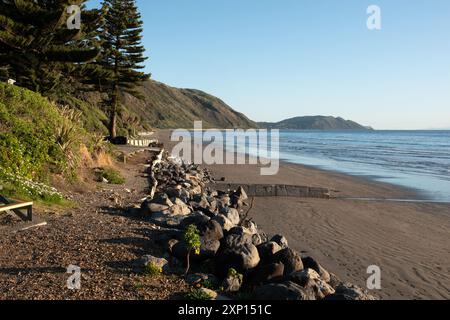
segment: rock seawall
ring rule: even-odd
[[[192,265],[191,273],[186,276],[186,281],[198,290],[202,290],[208,296],[215,299],[222,299],[244,297],[256,300],[371,300],[376,299],[363,289],[341,281],[312,257],[304,256],[289,247],[288,239],[281,235],[268,236],[255,223],[247,218],[249,196],[299,196],[329,198],[328,189],[288,186],[247,186],[216,184],[209,171],[170,157],[162,150],[147,166],[151,184],[150,196],[142,203],[140,211],[144,217],[164,230],[156,243],[167,252],[164,261],[157,257],[146,256],[139,260],[138,265],[145,266],[156,261],[159,268],[165,272],[180,273],[188,254]],[[200,247],[197,253],[187,247],[183,237],[186,227],[195,225],[200,235]]]

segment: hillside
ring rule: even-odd
[[[328,116],[307,116],[303,117],[297,117],[281,121],[276,123],[263,122],[257,123],[261,127],[271,129],[281,129],[304,130],[372,130],[372,128],[364,126],[353,121],[344,119],[339,117],[337,118]]]
[[[254,122],[250,120],[244,115],[234,110],[221,100],[202,91],[190,89],[180,89],[171,87],[159,82],[151,80],[145,82],[140,91],[145,99],[141,100],[127,95],[124,104],[129,111],[139,116],[142,123],[153,128],[192,128],[194,120],[203,120],[203,128],[233,128],[237,127],[242,128],[248,128],[257,126]]]

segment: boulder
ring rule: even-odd
[[[330,277],[330,281],[327,283],[331,284],[329,285],[335,289],[340,285],[343,283],[335,274],[331,273],[329,273]]]
[[[216,240],[205,239],[205,237],[201,237],[201,241],[200,252],[197,256],[194,251],[191,250],[190,255],[190,260],[198,262],[207,260],[213,258],[216,254],[220,247],[220,241]],[[174,256],[182,261],[186,260],[188,249],[186,245],[183,241],[179,241],[173,245],[171,251]]]
[[[201,194],[202,192],[202,188],[199,184],[198,186],[192,187],[190,190],[190,195],[191,197],[195,195]]]
[[[193,212],[193,213],[189,215],[185,218],[182,220],[181,225],[182,228],[186,228],[190,225],[194,225],[200,230],[209,222],[210,218],[202,213],[200,212]]]
[[[181,185],[176,185],[175,187],[171,187],[167,188],[164,190],[166,194],[167,194],[169,198],[182,198],[182,189],[183,189]]]
[[[276,253],[282,250],[282,248],[275,242],[267,242],[257,246],[258,251],[262,262],[265,263],[265,262],[270,260]]]
[[[248,198],[247,194],[242,186],[239,186],[237,190],[234,193],[235,196],[239,198],[237,199],[244,201],[248,199]]]
[[[229,219],[224,216],[220,214],[218,214],[214,216],[213,215],[212,220],[217,221],[222,228],[223,230],[228,231],[232,228],[234,227],[234,225]]]
[[[232,268],[236,269],[238,272],[243,273],[256,267],[260,260],[258,252],[255,246],[251,243],[247,243],[240,246],[231,248],[227,247],[220,250],[217,254],[214,262],[215,264],[215,269],[218,276],[223,277],[227,275],[229,269]]]
[[[284,275],[287,276],[294,272],[301,271],[303,268],[303,264],[300,255],[295,251],[289,248],[286,248],[276,253],[270,260],[273,262],[279,262],[283,263],[284,267]]]
[[[151,215],[150,220],[152,222],[157,225],[162,227],[173,228],[181,228],[181,224],[185,216],[181,215],[173,215],[169,213],[161,212],[156,212]]]
[[[309,268],[298,272],[294,273],[289,276],[289,280],[300,285],[301,286],[307,288],[311,288],[315,293],[317,300],[321,300],[327,296],[335,293],[335,291],[329,284],[325,282],[315,270]]]
[[[256,288],[253,294],[253,299],[258,300],[273,300],[277,301],[294,300],[315,300],[315,295],[312,289],[304,288],[292,282],[288,281],[288,282],[273,284],[269,284]]]
[[[217,198],[218,204],[218,208],[220,209],[225,207],[229,207],[231,204],[231,200],[229,196],[225,194],[218,199]]]
[[[223,243],[224,247],[230,249],[237,249],[245,245],[252,244],[252,239],[250,235],[248,234],[241,234],[243,235],[237,234],[230,234],[224,239]]]
[[[201,227],[199,229],[202,234],[206,239],[213,240],[220,240],[224,237],[223,230],[221,226],[217,221],[213,220],[209,220],[208,222]]]
[[[335,293],[327,297],[327,299],[334,300],[378,300],[374,296],[370,295],[367,291],[355,285],[354,285],[347,283],[343,283],[339,285],[338,285],[336,289]]]
[[[239,235],[250,234],[244,227],[240,226],[236,226],[234,227],[228,231],[228,234],[234,234]]]
[[[238,210],[237,210],[233,208],[228,208],[227,206],[227,210],[223,210],[222,208],[221,213],[234,225],[238,225],[240,222],[240,218]]]
[[[280,245],[281,248],[283,249],[288,248],[288,243],[287,239],[284,236],[280,235],[276,235],[272,237],[270,241],[275,242]]]
[[[162,212],[168,212],[170,207],[169,206],[155,203],[147,202],[149,201],[144,201],[141,205],[141,214],[144,215],[152,215],[153,213]]]
[[[239,187],[231,196],[231,206],[235,208],[242,208],[244,205],[244,201],[248,199],[248,197],[245,191],[242,187]]]
[[[309,268],[314,270],[320,275],[321,279],[328,283],[329,281],[330,283],[330,275],[327,270],[326,270],[314,259],[310,257],[302,257],[302,262],[305,269]]]
[[[187,205],[182,201],[180,199],[176,198],[174,202],[173,206],[170,207],[170,213],[174,215],[187,215],[191,213],[191,210],[188,205]]]
[[[245,222],[241,225],[246,228],[250,234],[257,234],[259,233],[258,228],[255,222],[251,221],[243,221]]]
[[[224,280],[222,284],[223,290],[223,291],[228,293],[231,292],[238,292],[240,289],[242,285],[243,281],[242,276],[241,277],[234,275],[228,275]]]
[[[166,205],[170,207],[173,205],[172,201],[171,201],[166,193],[156,193],[151,201],[149,202],[164,205]]]
[[[284,269],[284,265],[281,263],[274,263],[266,265],[260,265],[252,271],[248,278],[248,281],[250,284],[257,285],[263,284],[271,282],[278,282],[283,279]]]
[[[160,258],[150,255],[144,255],[138,259],[133,262],[133,268],[137,271],[143,271],[148,265],[152,265],[163,270],[167,271],[168,267],[168,262],[169,261],[164,258]]]
[[[263,243],[264,241],[264,240],[261,236],[261,235],[256,233],[252,235],[252,243],[256,246],[257,246]]]
[[[209,259],[214,257],[219,249],[221,244],[220,241],[211,239],[206,239],[205,237],[201,237],[201,241],[200,254],[199,259],[204,260]]]

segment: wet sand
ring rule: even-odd
[[[281,233],[287,237],[291,247],[315,258],[328,269],[344,280],[365,287],[368,275],[366,271],[368,266],[375,265],[381,267],[382,289],[371,292],[384,299],[450,299],[450,204],[403,202],[390,202],[382,199],[413,199],[417,197],[414,191],[392,185],[299,165],[281,162],[278,174],[273,176],[261,176],[259,165],[214,165],[208,166],[217,178],[225,177],[227,182],[251,184],[255,183],[305,185],[330,188],[335,199],[327,200],[277,197],[255,198],[253,208],[250,213],[255,222],[269,234]],[[169,141],[169,131],[159,131],[155,135],[170,151],[173,143]],[[375,198],[381,201],[348,200],[344,198]]]

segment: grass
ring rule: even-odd
[[[110,168],[98,168],[96,172],[97,178],[101,179],[103,178],[107,180],[109,184],[121,185],[125,183],[125,179],[121,174],[120,172],[114,169]]]

